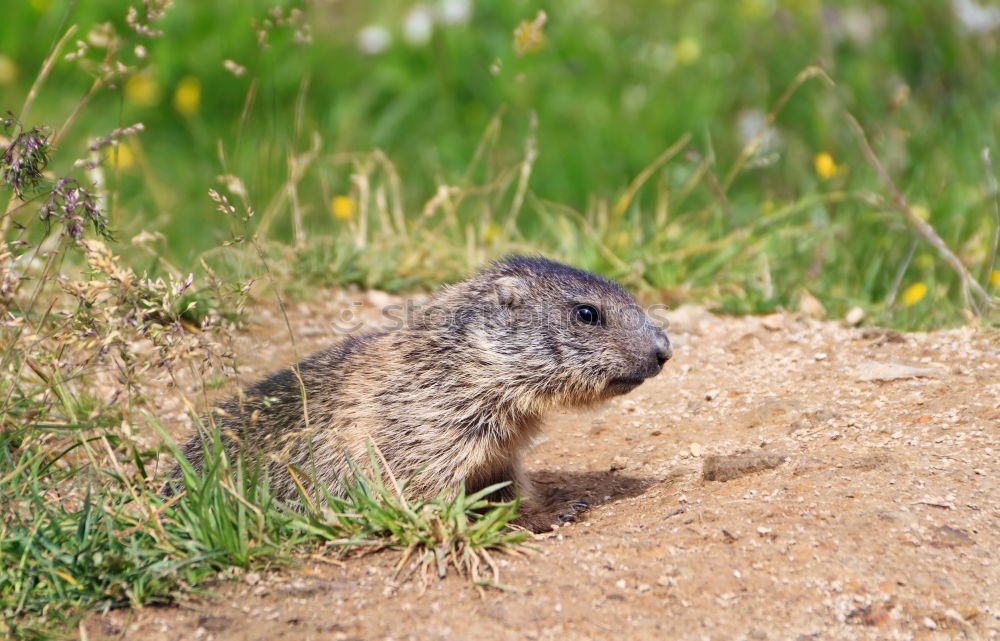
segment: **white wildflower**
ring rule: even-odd
[[[427,5],[421,4],[417,4],[412,7],[405,17],[403,23],[403,37],[406,42],[412,46],[421,46],[427,44],[430,40],[433,34],[434,26],[434,16],[431,10]]]
[[[391,35],[384,27],[377,25],[368,25],[359,31],[357,37],[357,45],[359,50],[363,53],[369,55],[377,55],[384,52],[391,45]]]
[[[472,12],[472,4],[471,0],[440,0],[438,8],[438,14],[442,24],[465,24],[470,20]]]

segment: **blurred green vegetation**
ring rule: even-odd
[[[960,321],[964,304],[957,277],[941,257],[906,226],[844,119],[851,112],[866,130],[875,152],[905,196],[982,283],[996,292],[1000,274],[992,274],[995,196],[981,150],[996,149],[1000,119],[1000,29],[994,8],[970,14],[968,0],[827,1],[807,0],[462,2],[260,1],[178,2],[155,26],[163,36],[145,39],[129,32],[125,0],[32,0],[5,5],[0,26],[0,107],[17,113],[46,56],[68,26],[80,25],[75,38],[92,44],[81,60],[58,59],[25,124],[58,127],[88,91],[111,30],[121,37],[118,54],[126,73],[95,93],[63,140],[51,170],[62,176],[88,141],[139,121],[146,129],[104,162],[112,226],[124,241],[143,230],[164,234],[159,257],[186,272],[199,256],[224,263],[214,248],[236,234],[259,232],[288,275],[307,283],[355,282],[394,289],[456,277],[484,258],[511,251],[539,251],[604,273],[672,300],[708,299],[739,313],[797,306],[803,291],[817,296],[833,315],[860,304],[875,319],[910,328]],[[218,213],[206,193],[225,174],[239,177],[257,214],[245,229]],[[811,64],[821,67],[836,85],[812,77],[794,90],[761,142],[729,183],[725,178],[800,72]],[[659,154],[687,134],[691,142],[661,166],[653,164]],[[543,10],[547,18],[514,38],[515,29]],[[629,184],[648,167],[634,198],[621,200]],[[392,218],[397,173],[403,224]]]

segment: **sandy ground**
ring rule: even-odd
[[[669,315],[676,355],[659,377],[597,411],[554,415],[527,463],[539,483],[555,496],[589,501],[593,507],[581,520],[534,539],[534,554],[501,557],[502,581],[517,591],[479,591],[460,577],[390,586],[397,553],[385,552],[349,560],[343,565],[311,560],[292,570],[250,575],[214,586],[217,598],[198,597],[177,606],[114,611],[88,620],[89,638],[242,640],[573,639],[1000,639],[1000,341],[984,332],[964,329],[910,335],[803,320],[792,315],[744,318],[715,317],[697,308],[682,308]],[[282,321],[270,307],[252,310],[253,329],[240,339],[249,379],[286,364],[293,356]],[[330,294],[324,302],[292,306],[290,317],[302,355],[332,341],[329,323],[344,305],[346,294]],[[740,468],[740,460],[712,458],[749,454],[774,469]],[[378,324],[376,306],[391,301],[376,293],[363,311],[369,323]],[[163,407],[165,419],[175,414],[178,435],[184,431],[180,408]]]

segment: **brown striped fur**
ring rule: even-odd
[[[282,500],[299,496],[287,466],[295,466],[335,492],[349,475],[348,460],[361,464],[368,461],[367,443],[374,443],[399,481],[410,479],[407,493],[426,498],[464,481],[470,492],[504,480],[514,484],[498,498],[524,497],[522,522],[533,529],[544,529],[552,519],[533,504],[531,487],[519,461],[541,428],[543,414],[554,408],[591,405],[630,390],[659,371],[672,352],[668,339],[621,286],[588,273],[547,259],[515,256],[496,262],[469,280],[443,288],[399,330],[349,337],[299,363],[297,370],[286,369],[248,388],[242,405],[234,399],[220,406],[225,417],[215,420],[228,453],[244,452],[265,456],[273,492]],[[579,305],[591,305],[601,313],[601,324],[585,324],[576,316]],[[202,439],[195,436],[183,449],[196,468],[201,466]]]

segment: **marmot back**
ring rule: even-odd
[[[225,418],[215,420],[228,454],[243,452],[264,457],[274,495],[292,501],[299,495],[287,466],[308,472],[335,493],[350,476],[349,462],[367,463],[369,441],[378,447],[397,479],[411,479],[407,492],[425,498],[464,481],[469,493],[506,480],[513,483],[496,499],[524,496],[521,522],[535,530],[547,527],[549,515],[539,514],[519,460],[540,428],[543,414],[552,408],[590,405],[630,391],[660,371],[673,352],[668,339],[621,286],[586,272],[545,259],[512,256],[497,262],[470,279],[442,289],[399,330],[349,337],[299,363],[297,375],[290,367],[248,388],[242,405],[233,399],[221,406]],[[197,469],[202,463],[202,440],[197,435],[186,444],[183,452]]]

